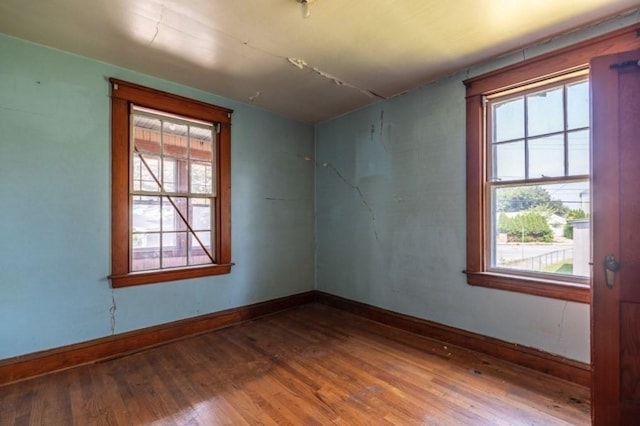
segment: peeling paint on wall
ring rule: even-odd
[[[114,335],[115,333],[116,320],[115,313],[117,309],[117,307],[115,299],[115,293],[113,289],[112,291],[112,304],[110,308],[109,307],[110,319],[110,329],[111,335]]]

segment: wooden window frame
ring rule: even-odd
[[[110,278],[113,288],[171,281],[230,273],[231,268],[231,196],[230,173],[231,157],[230,148],[231,118],[232,110],[119,80],[111,78],[111,126],[112,184],[111,261],[112,265]],[[217,195],[214,206],[215,220],[212,226],[215,232],[214,264],[208,265],[135,272],[130,272],[130,233],[131,225],[130,184],[130,114],[132,105],[143,107],[196,120],[213,123],[220,126],[216,151]]]
[[[466,159],[467,181],[467,263],[466,274],[468,284],[583,303],[590,303],[590,286],[558,280],[503,273],[489,272],[487,265],[488,218],[485,194],[487,173],[485,97],[508,91],[547,82],[575,72],[588,69],[590,58],[637,48],[640,41],[640,25],[637,24],[497,70],[465,80],[466,92],[466,133],[467,155]]]

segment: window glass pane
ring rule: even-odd
[[[589,81],[585,81],[567,86],[567,112],[568,130],[590,126],[589,125],[589,116],[590,112],[589,101]]]
[[[533,94],[527,96],[527,102],[528,136],[533,136],[562,131],[564,130],[563,86],[556,88]]]
[[[135,150],[142,153],[159,154],[161,153],[161,147],[160,120],[140,115],[133,115],[133,137]]]
[[[162,214],[162,221],[163,231],[186,231],[187,227],[183,218],[188,221],[187,198],[181,197],[163,197]]]
[[[163,160],[163,188],[165,192],[177,192],[178,184],[177,164],[176,160],[169,158],[165,157]]]
[[[213,158],[213,129],[209,127],[202,127],[190,126],[190,142],[191,158],[194,160],[206,161],[210,162]]]
[[[163,123],[163,151],[164,155],[173,157],[186,159],[188,156],[188,126],[183,124],[176,123],[166,119]]]
[[[529,174],[528,178],[536,178],[556,176],[564,176],[564,136],[561,134],[542,138],[530,139],[528,143],[529,163]]]
[[[192,217],[191,225],[194,230],[211,230],[211,216],[212,212],[211,207],[211,203],[210,199],[196,198],[190,200],[191,205]]]
[[[155,269],[160,266],[159,257],[160,259],[160,197],[154,197],[134,196],[132,202],[132,270],[142,270]]]
[[[160,192],[160,187],[158,184],[160,174],[159,169],[160,159],[146,154],[142,155],[134,152],[132,164],[133,172],[133,187],[134,191],[141,191]]]
[[[498,144],[494,145],[493,150],[493,165],[494,169],[493,176],[493,180],[516,180],[525,178],[525,154],[524,141],[520,141]]]
[[[133,232],[132,237],[132,270],[135,271],[157,269],[160,267],[160,233]]]
[[[187,251],[186,244],[187,240],[186,233],[182,232],[166,232],[162,234],[162,267],[167,268],[183,266],[187,266]]]
[[[141,183],[142,169],[143,166],[138,154],[133,153],[133,157],[132,168],[133,190],[137,191],[141,190],[142,182]]]
[[[212,235],[211,232],[199,231],[194,234],[198,237],[196,238],[192,235],[189,236],[190,240],[189,259],[189,264],[193,265],[206,264],[212,263],[207,253],[213,255],[211,247],[211,239]]]
[[[589,181],[493,188],[492,193],[490,262],[491,268],[503,268],[541,273],[558,274],[573,276],[589,276],[590,249],[589,204]]]
[[[212,167],[210,163],[191,162],[191,192],[198,194],[212,194],[213,192],[212,186],[213,182],[212,177]]]
[[[493,131],[494,129],[493,141],[497,142],[523,138],[525,136],[524,131],[524,102],[523,98],[517,98],[504,102],[493,104]]]
[[[589,174],[590,163],[589,159],[590,155],[590,138],[588,130],[585,130],[568,133],[568,175],[574,175]]]
[[[132,202],[132,232],[140,232],[161,231],[160,219],[161,217],[160,202],[160,197],[134,196]]]

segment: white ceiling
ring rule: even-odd
[[[303,19],[300,4],[292,0],[1,0],[0,5],[0,32],[107,62],[245,102],[309,123],[321,121],[422,85],[448,73],[547,38],[638,7],[638,0],[317,0],[312,3],[310,17]]]

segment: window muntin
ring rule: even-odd
[[[588,77],[583,76],[502,95],[498,93],[488,98],[486,105],[487,152],[486,195],[488,237],[486,250],[488,271],[573,282],[583,282],[589,275],[590,242],[588,222],[589,206],[589,97]]]

